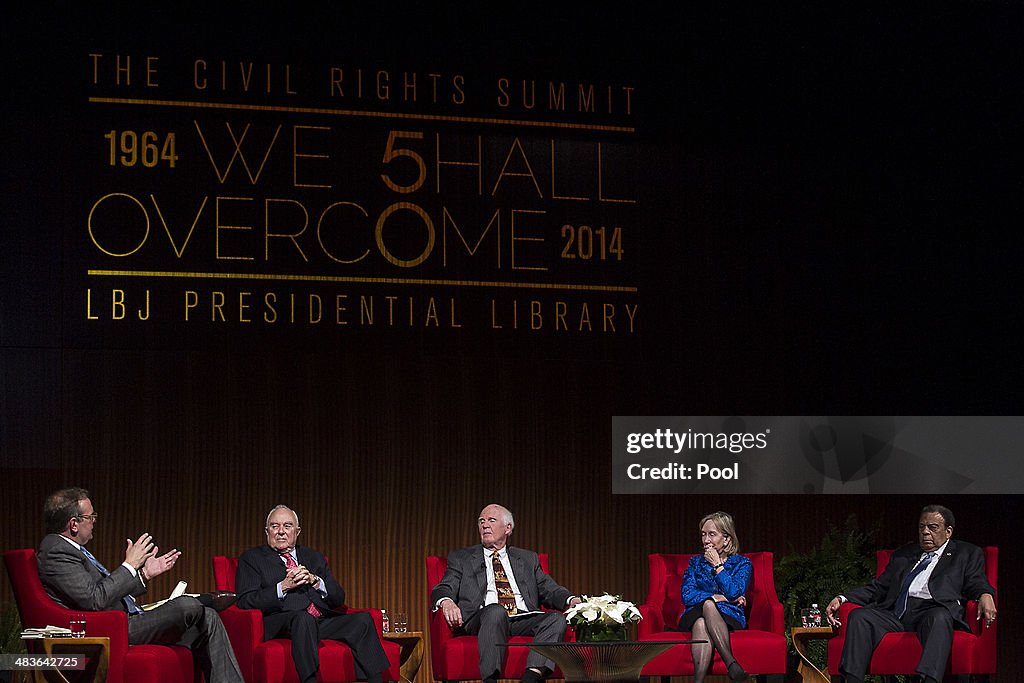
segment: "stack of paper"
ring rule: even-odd
[[[23,630],[21,634],[21,639],[34,639],[48,637],[70,636],[71,632],[68,628],[49,625],[44,628],[31,628]]]
[[[168,601],[184,595],[187,587],[187,582],[183,581],[179,581],[168,598],[156,602],[143,605],[141,609],[148,611],[160,606]]]

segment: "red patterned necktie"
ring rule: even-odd
[[[292,568],[298,566],[296,561],[290,552],[281,553],[284,558],[286,563],[286,568]],[[320,617],[322,613],[311,601],[306,610],[309,614],[315,617]]]
[[[494,552],[492,555],[492,563],[495,581],[495,586],[499,602],[506,610],[510,616],[515,615],[517,611],[515,596],[498,553]]]

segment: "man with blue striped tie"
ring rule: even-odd
[[[242,683],[242,676],[222,622],[214,609],[204,607],[194,597],[182,596],[144,612],[134,598],[146,592],[146,582],[172,568],[181,553],[176,548],[162,555],[147,532],[134,541],[128,540],[124,562],[109,571],[85,548],[92,538],[97,516],[87,490],[70,487],[51,494],[44,503],[44,517],[47,533],[37,552],[40,578],[47,592],[55,601],[68,608],[91,611],[122,610],[128,613],[128,638],[130,644],[150,643],[190,647],[208,683]]]

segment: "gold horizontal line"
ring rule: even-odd
[[[301,107],[176,100],[164,100],[100,97],[89,97],[89,103],[155,106],[169,107],[300,113],[354,117],[472,123],[505,126],[521,126],[609,132],[635,133],[635,127],[515,119],[423,114],[310,107]]]
[[[624,286],[592,284],[518,282],[497,281],[369,277],[247,273],[153,271],[88,269],[87,274],[91,276],[100,276],[156,278],[287,281],[312,282],[441,286],[462,287],[557,290],[632,293],[638,293],[638,288],[634,286]]]

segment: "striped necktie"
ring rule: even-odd
[[[121,599],[130,615],[141,614],[143,611],[131,595],[127,595]],[[97,569],[106,578],[110,573],[84,546],[80,546],[80,549],[85,556]]]
[[[914,580],[921,572],[925,570],[935,556],[935,552],[929,552],[924,556],[907,576],[902,585],[900,594],[896,602],[895,611],[897,618],[902,618],[906,611],[909,597],[910,587]]]
[[[292,568],[298,566],[295,559],[290,552],[287,551],[281,554],[285,561],[286,568]],[[307,612],[314,617],[318,617],[322,616],[321,611],[311,601],[306,608]]]
[[[501,560],[497,551],[492,554],[492,566],[494,574],[495,583],[495,587],[499,603],[504,607],[509,616],[515,615],[517,611],[515,596]]]

